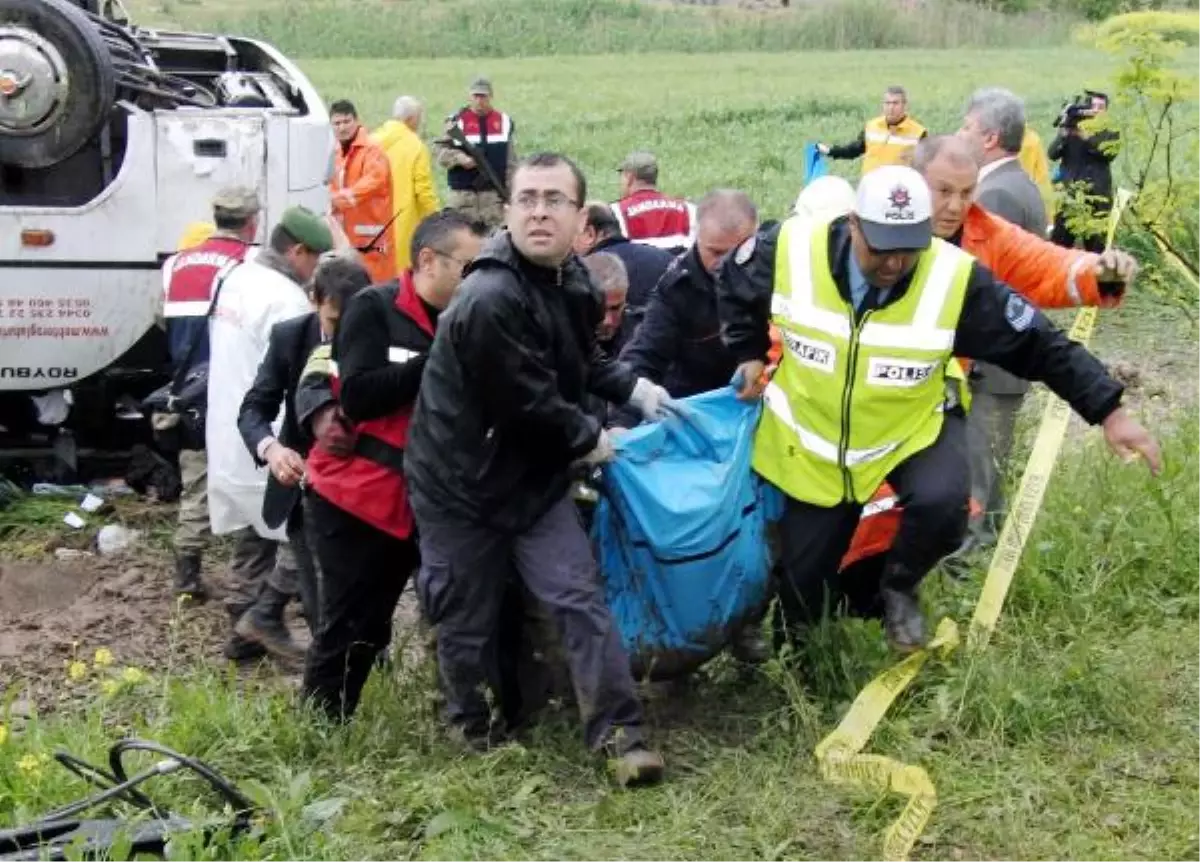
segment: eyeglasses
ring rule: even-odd
[[[469,260],[462,260],[448,253],[433,249],[434,253],[438,256],[457,265],[463,271],[472,262]]]
[[[512,200],[512,205],[522,210],[529,211],[535,210],[539,202],[543,203],[547,211],[559,212],[571,207],[577,207],[578,203],[561,192],[549,192],[543,195],[533,192],[524,192]]]

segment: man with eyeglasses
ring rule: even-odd
[[[607,607],[592,551],[569,494],[574,467],[603,463],[615,455],[609,435],[583,404],[589,392],[617,404],[634,403],[648,419],[660,419],[670,407],[666,391],[599,355],[596,330],[603,317],[603,300],[571,247],[583,224],[586,181],[574,162],[556,153],[539,153],[520,162],[513,175],[506,231],[494,235],[471,266],[457,299],[441,317],[417,400],[404,463],[423,556],[417,592],[428,621],[437,627],[439,670],[451,732],[477,751],[499,743],[516,728],[491,713],[486,690],[502,703],[500,629],[509,567],[559,624],[589,746],[614,758],[618,782],[628,786],[661,780],[664,761],[647,747],[642,712],[625,650]]]
[[[484,227],[449,209],[420,222],[409,247],[413,265],[396,280],[358,291],[345,307],[332,344],[321,347],[308,360],[296,399],[298,419],[316,441],[308,456],[306,513],[322,574],[319,619],[308,654],[302,690],[305,697],[337,721],[352,716],[377,655],[390,643],[392,616],[403,588],[419,561],[403,468],[411,413],[439,316],[449,304],[462,280],[462,272],[481,247]]]
[[[861,595],[863,585],[838,582],[838,568],[858,524],[863,507],[886,479],[904,507],[897,537],[885,561],[878,585],[869,585],[891,646],[904,652],[925,643],[924,623],[917,597],[918,585],[934,564],[959,546],[967,527],[969,487],[965,416],[947,367],[955,356],[988,361],[1024,378],[1043,382],[1091,424],[1102,424],[1106,441],[1118,456],[1142,455],[1156,474],[1161,466],[1157,443],[1120,407],[1123,388],[1097,359],[967,253],[934,236],[930,189],[920,174],[907,166],[884,166],[861,178],[852,214],[814,223],[797,216],[749,241],[724,263],[718,283],[724,340],[739,362],[743,399],[763,398],[766,406],[754,440],[753,468],[788,497],[781,525],[781,608],[787,624],[799,630],[852,595]],[[785,349],[773,377],[763,380],[771,324],[779,329]]]

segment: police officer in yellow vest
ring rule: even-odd
[[[1159,468],[1158,444],[1120,407],[1123,388],[1096,358],[968,254],[932,235],[930,192],[921,175],[907,166],[884,166],[861,178],[853,213],[827,221],[795,216],[752,237],[724,261],[717,281],[723,339],[739,364],[742,399],[764,398],[765,406],[754,442],[753,469],[787,494],[786,511],[781,524],[781,606],[787,622],[803,624],[863,590],[834,580],[864,505],[886,479],[897,491],[904,509],[897,539],[882,568],[881,583],[868,585],[869,609],[856,602],[856,612],[882,616],[889,643],[907,652],[926,640],[916,589],[927,572],[960,543],[967,525],[969,485],[964,412],[946,370],[954,355],[988,361],[1024,378],[1043,381],[1090,424],[1102,424],[1108,445],[1119,454],[1140,453],[1156,474]],[[773,377],[763,375],[771,322],[781,331],[785,350]]]
[[[927,135],[926,129],[907,114],[907,97],[905,89],[899,86],[887,87],[883,100],[883,114],[867,122],[863,130],[856,139],[847,144],[830,146],[824,143],[818,144],[818,150],[833,159],[853,159],[863,155],[862,175],[884,165],[907,164],[918,141]]]

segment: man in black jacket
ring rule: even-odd
[[[615,255],[625,266],[628,283],[625,314],[628,330],[631,334],[640,325],[654,288],[672,263],[674,255],[663,249],[643,243],[632,242],[622,234],[620,225],[610,204],[603,202],[592,202],[586,206],[586,222],[574,244],[574,249],[578,255],[588,256],[603,252]]]
[[[478,746],[504,732],[493,723],[484,689],[500,697],[497,639],[509,565],[560,625],[589,746],[617,758],[617,779],[625,785],[661,780],[663,761],[646,747],[642,715],[627,656],[608,610],[591,548],[568,494],[573,465],[603,463],[615,455],[608,433],[581,405],[589,392],[619,404],[633,402],[647,418],[661,418],[670,404],[666,391],[599,357],[595,334],[603,312],[600,297],[571,248],[581,226],[586,182],[578,168],[564,156],[540,153],[522,161],[513,175],[507,232],[496,235],[470,267],[458,297],[442,316],[426,365],[409,436],[405,467],[420,539],[422,566],[416,586],[427,618],[437,627],[439,669],[451,727]]]
[[[1079,112],[1061,124],[1057,135],[1049,146],[1047,155],[1051,161],[1060,161],[1061,172],[1057,180],[1070,192],[1073,187],[1080,188],[1090,197],[1089,206],[1093,217],[1104,220],[1111,209],[1113,196],[1111,164],[1118,154],[1119,132],[1113,129],[1089,131],[1079,123],[1098,116],[1108,109],[1108,97],[1100,93],[1091,93],[1092,104],[1090,110]],[[1060,206],[1051,237],[1056,244],[1070,248],[1080,243],[1087,251],[1103,253],[1105,236],[1103,229],[1077,234],[1068,227],[1066,214]]]
[[[780,530],[784,579],[780,604],[788,622],[804,624],[820,614],[827,596],[836,607],[847,585],[833,583],[866,501],[877,491],[879,471],[898,492],[904,509],[897,539],[886,560],[878,592],[888,641],[903,652],[924,643],[924,626],[916,595],[918,584],[939,559],[958,547],[966,529],[969,488],[964,417],[946,368],[953,355],[988,361],[1024,378],[1043,381],[1091,424],[1102,424],[1108,445],[1119,454],[1141,453],[1156,474],[1160,466],[1158,444],[1120,406],[1123,389],[1098,360],[970,256],[932,237],[930,191],[919,173],[907,167],[885,166],[865,176],[859,185],[855,212],[826,224],[793,219],[750,240],[723,264],[719,280],[723,338],[738,362],[745,400],[765,396],[765,409],[755,437],[754,469],[789,495]],[[771,322],[780,328],[786,349],[770,382],[764,376]],[[787,266],[789,281],[777,285],[776,273]]]
[[[730,190],[711,191],[697,206],[697,238],[693,248],[676,258],[651,295],[643,321],[621,354],[621,359],[630,365],[636,374],[662,384],[676,399],[728,386],[737,363],[721,340],[714,275],[722,258],[755,233],[758,217],[756,207],[744,192]]]
[[[361,266],[344,258],[335,257],[320,264],[313,276],[312,300],[317,310],[275,325],[271,330],[267,352],[240,409],[237,424],[245,445],[258,464],[270,467],[262,509],[264,522],[271,530],[287,523],[288,550],[295,558],[295,567],[275,567],[263,583],[255,603],[238,618],[233,630],[238,637],[266,648],[271,653],[293,664],[302,660],[304,651],[293,641],[282,616],[290,596],[298,593],[311,632],[316,630],[318,622],[317,579],[312,553],[306,540],[300,497],[300,484],[305,472],[304,460],[314,441],[297,421],[296,396],[299,379],[312,350],[331,338],[343,308],[353,294],[369,284],[369,276]],[[296,584],[283,582],[279,574],[296,571]],[[278,437],[272,428],[283,407],[283,423]]]

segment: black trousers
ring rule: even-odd
[[[377,656],[389,645],[392,633],[392,618],[405,584],[420,562],[415,538],[401,540],[380,530],[328,502],[317,493],[309,491],[305,499],[307,525],[320,569],[319,611],[313,639],[308,651],[301,693],[336,720],[352,717]]]
[[[1103,231],[1078,238],[1068,227],[1064,214],[1060,211],[1056,216],[1050,240],[1055,244],[1065,248],[1074,248],[1078,240],[1086,251],[1096,253],[1103,253],[1106,237]],[[1112,201],[1105,200],[1094,203],[1091,207],[1094,216],[1107,218],[1112,209]]]
[[[643,715],[626,653],[606,603],[591,547],[572,502],[565,497],[524,533],[512,535],[444,516],[430,507],[415,505],[420,535],[422,565],[416,588],[427,619],[437,627],[438,662],[448,721],[471,737],[486,737],[495,725],[485,690],[502,699],[506,694],[505,669],[517,666],[511,637],[522,637],[523,620],[505,617],[513,612],[513,573],[550,615],[563,637],[563,647],[583,721],[585,740],[595,750],[612,743],[618,753],[643,741]]]
[[[880,587],[912,592],[939,560],[959,547],[967,527],[970,487],[965,416],[957,409],[946,415],[937,441],[898,466],[888,478],[904,508],[896,541],[883,562],[866,560],[839,575],[839,564],[849,547],[863,507],[853,503],[824,508],[789,498],[779,530],[781,557],[780,607],[787,626],[808,624],[840,606],[860,616],[878,614]]]

